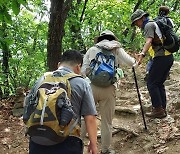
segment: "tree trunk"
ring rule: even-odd
[[[53,70],[57,69],[57,64],[60,60],[60,58],[62,51],[62,39],[64,35],[64,27],[68,12],[69,12],[71,4],[72,4],[72,0],[51,0],[50,17],[49,27],[48,32],[47,53],[47,63],[49,71],[53,71]]]
[[[8,45],[4,40],[3,42],[1,42],[2,51],[3,55],[2,64],[2,70],[4,78],[3,88],[1,89],[1,93],[3,93],[3,96],[6,97],[9,95],[9,79],[8,81],[9,75],[9,61],[10,53]],[[3,22],[1,32],[2,30],[3,38],[6,38],[7,36],[6,32],[7,26],[5,22]]]
[[[83,38],[81,34],[81,25],[85,11],[87,3],[88,0],[85,0],[85,3],[82,11],[81,16],[79,20],[73,20],[73,22],[71,21],[68,23],[70,28],[71,34],[71,48],[76,49],[82,52],[82,53],[86,53],[86,48],[84,43]],[[79,0],[73,5],[72,5],[71,9],[70,18],[78,17],[78,15],[80,12],[79,7],[80,9],[80,6],[81,0]]]
[[[138,9],[142,2],[142,0],[138,0],[138,1],[135,6],[133,10],[134,13],[137,9]],[[130,39],[132,43],[133,39],[134,40],[136,33],[135,34],[136,28],[137,27],[133,27],[133,29],[132,34]]]

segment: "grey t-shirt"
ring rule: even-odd
[[[75,78],[70,79],[71,91],[71,104],[72,102],[74,112],[78,115],[86,116],[87,115],[97,115],[95,104],[92,92],[92,90],[88,82],[83,79],[84,78],[79,77],[75,77]],[[66,67],[65,69],[67,69]],[[69,69],[68,71],[70,71]]]
[[[153,38],[152,43],[152,47],[155,53],[155,57],[160,56],[164,56],[164,49],[162,47],[162,43],[157,33],[159,31],[160,34],[160,30],[156,29],[158,28],[155,24],[155,22],[151,21],[147,23],[144,28],[144,34],[146,38]]]
[[[77,116],[83,115],[81,116],[92,115],[97,115],[95,104],[92,92],[92,90],[88,82],[86,81],[81,77],[77,77],[70,79],[71,91],[71,103],[73,107],[73,110]],[[67,67],[61,67],[58,69],[61,73],[61,70],[63,74],[72,73],[72,70]]]

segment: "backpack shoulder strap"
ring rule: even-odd
[[[70,73],[63,74],[58,70],[54,71],[56,72],[60,72],[60,76],[57,76],[57,78],[60,78],[56,80],[63,81],[65,83],[68,89],[67,92],[69,99],[71,96],[71,87],[69,81],[70,80],[77,77],[81,77],[82,79],[82,76],[72,72]]]
[[[39,80],[35,86],[34,89],[34,96],[36,96],[38,90],[41,85],[45,79],[46,77],[47,76],[53,73],[51,72],[48,72],[44,73],[44,74]]]
[[[72,72],[73,73],[68,73],[63,76],[67,78],[67,80],[73,79],[71,78],[81,77],[82,79],[82,76]]]

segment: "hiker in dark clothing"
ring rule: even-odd
[[[166,109],[166,95],[164,83],[172,65],[174,60],[172,53],[169,52],[163,48],[162,47],[162,35],[159,28],[157,24],[153,21],[149,22],[149,17],[148,19],[149,14],[143,11],[138,9],[132,14],[131,19],[132,26],[137,26],[143,30],[144,31],[144,35],[146,39],[146,42],[143,47],[142,51],[138,56],[139,60],[138,63],[141,64],[142,59],[145,57],[150,48],[152,48],[152,54],[151,52],[152,60],[152,66],[150,67],[149,74],[147,81],[147,87],[151,98],[153,109],[152,107],[152,112],[148,113],[146,113],[146,116],[153,118],[163,118],[167,116]]]
[[[163,16],[167,17],[168,21],[167,19],[167,23],[172,29],[174,26],[174,24],[171,18],[169,17],[168,16],[169,12],[170,12],[168,7],[166,6],[160,6],[159,9],[159,15],[157,16]]]
[[[154,19],[161,17],[159,18],[164,17],[166,17],[167,21],[167,25],[171,27],[172,29],[174,26],[174,24],[171,18],[169,17],[168,16],[169,12],[170,12],[168,7],[166,6],[161,6],[160,5],[159,10],[158,14],[159,12],[158,16]],[[147,64],[146,69],[146,75],[144,79],[146,82],[149,74],[149,71],[153,62],[152,58],[151,56]],[[168,77],[166,78],[169,78],[169,74],[168,72]]]

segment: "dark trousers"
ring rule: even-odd
[[[166,79],[174,60],[173,55],[171,55],[167,56],[155,57],[153,60],[153,62],[149,72],[149,76],[147,82],[147,87],[151,98],[152,104],[152,106],[156,108],[159,107],[163,107],[165,110],[166,106],[166,95],[164,83]]]
[[[30,140],[29,147],[29,154],[83,154],[83,145],[82,140],[76,137],[70,136],[63,142],[52,146],[45,146],[37,144]]]

